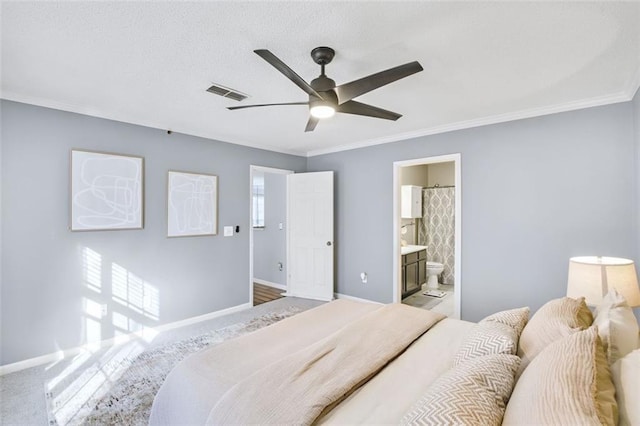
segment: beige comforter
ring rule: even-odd
[[[207,424],[294,424],[311,424],[326,410],[332,407],[406,349],[415,340],[445,316],[397,304],[383,306],[365,315],[322,340],[279,361],[262,368],[229,389],[212,409],[207,420]]]
[[[212,409],[233,386],[245,380],[266,366],[277,362],[326,338],[345,326],[380,308],[380,305],[340,299],[301,313],[254,332],[225,342],[190,356],[176,366],[167,377],[155,398],[149,422],[152,426],[195,425],[204,425]],[[451,368],[454,357],[463,339],[472,327],[474,323],[446,318],[436,324],[419,338],[366,383],[350,393],[348,397],[331,410],[324,413],[315,421],[323,424],[397,424],[410,407],[440,375]]]

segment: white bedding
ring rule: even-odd
[[[150,419],[151,425],[205,424],[210,411],[216,403],[233,385],[258,370],[335,332],[346,324],[380,307],[379,305],[342,300],[337,300],[297,315],[255,332],[221,344],[193,355],[182,362],[170,373],[155,398]],[[319,421],[326,423],[398,423],[403,414],[436,377],[451,367],[454,355],[464,336],[473,324],[457,320],[445,319],[437,324],[378,374]]]

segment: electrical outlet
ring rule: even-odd
[[[360,275],[361,280],[363,284],[366,284],[368,280],[368,274],[366,272],[362,272]]]

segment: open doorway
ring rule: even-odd
[[[286,233],[287,213],[287,181],[286,176],[294,171],[251,165],[250,170],[250,218],[251,222],[250,231],[250,302],[252,306],[271,301],[281,297],[287,290],[287,237]]]
[[[460,154],[449,155],[394,162],[394,215],[393,220],[394,268],[393,301],[439,312],[453,318],[460,318],[461,291],[461,183]]]

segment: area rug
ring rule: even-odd
[[[402,300],[402,303],[405,304],[423,309],[431,309],[441,303],[445,298],[436,298],[428,296],[422,294],[422,292],[418,292]]]
[[[82,375],[64,386],[55,386],[62,389],[56,392],[48,391],[45,384],[45,393],[49,426],[55,426],[88,424],[92,425],[147,425],[154,396],[173,367],[180,361],[191,354],[224,341],[256,330],[301,312],[301,308],[290,307],[261,316],[247,322],[239,323],[189,338],[146,349],[137,348],[130,343],[112,349],[103,357],[85,370]]]

